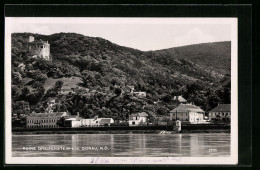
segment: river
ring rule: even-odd
[[[165,157],[169,156],[174,157],[207,157],[230,156],[230,133],[195,133],[193,134],[62,134],[40,135],[12,135],[12,156],[15,157],[97,157],[95,156],[102,157]]]

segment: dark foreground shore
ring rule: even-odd
[[[14,132],[11,134],[16,135],[25,135],[50,134],[168,134],[185,133],[230,133],[230,130],[188,130],[190,131],[185,130],[178,132],[174,131],[170,131],[152,130],[126,130],[118,131],[120,130],[117,130],[113,131],[34,131],[28,132],[30,131],[24,132]]]
[[[180,132],[177,131],[178,128],[175,126],[131,126],[120,127],[118,126],[96,127],[83,127],[73,128],[69,127],[49,128],[16,128],[12,129],[12,134],[19,135],[19,134],[23,135],[38,134],[132,134],[130,133],[137,134],[155,134],[188,133],[220,133],[224,132],[226,133],[230,133],[230,125],[220,124],[192,124],[188,125],[183,125]]]

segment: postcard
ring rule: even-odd
[[[5,17],[5,158],[6,164],[114,164],[131,165],[148,164],[177,165],[196,164],[219,165],[233,165],[238,163],[238,85],[237,18],[144,18],[60,17]]]

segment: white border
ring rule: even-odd
[[[238,46],[237,18],[85,18],[59,18],[42,18],[33,17],[29,18],[17,17],[6,17],[5,20],[5,101],[5,163],[8,164],[208,164],[223,165],[238,164],[238,73]],[[12,157],[12,144],[11,139],[12,135],[11,128],[11,41],[12,25],[20,23],[63,23],[74,23],[117,24],[231,24],[231,100],[231,145],[231,157],[73,157]]]

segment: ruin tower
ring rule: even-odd
[[[41,40],[34,40],[34,37],[33,36],[29,36],[28,49],[29,52],[32,53],[33,56],[36,56],[42,58],[46,60],[51,61],[50,52],[50,43],[49,45],[48,41],[44,41],[40,39]]]
[[[28,42],[33,42],[34,41],[34,37],[33,36],[29,36]]]

